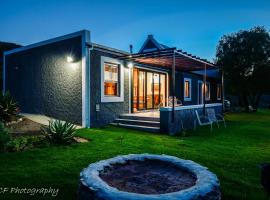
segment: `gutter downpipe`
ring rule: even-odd
[[[87,52],[86,57],[87,55],[86,67],[87,79],[85,80],[85,84],[88,86],[86,87],[88,91],[86,91],[87,97],[88,95],[88,101],[90,102],[86,102],[87,106],[86,105],[85,109],[88,109],[87,115],[88,119],[86,124],[85,124],[87,128],[90,128],[91,126],[91,93],[91,72],[90,74],[91,68],[91,52],[94,48],[94,46],[91,42],[90,39],[89,41],[85,41],[85,46],[87,50]]]

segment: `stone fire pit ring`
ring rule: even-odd
[[[208,170],[207,168],[200,165],[190,160],[185,160],[172,156],[165,155],[143,154],[128,154],[130,155],[118,156],[110,159],[104,160],[91,164],[80,173],[80,180],[78,194],[78,199],[106,200],[192,200],[202,200],[206,199],[211,200],[220,200],[221,198],[219,181],[216,175]],[[170,163],[195,175],[196,177],[196,184],[186,189],[174,192],[169,193],[157,194],[142,194],[123,191],[109,185],[99,176],[102,171],[106,168],[111,167],[116,164],[124,164],[130,161],[144,161],[147,160],[156,160]]]

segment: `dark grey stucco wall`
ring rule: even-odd
[[[198,82],[199,80],[203,81],[203,77],[202,76],[190,73],[183,72],[177,71],[176,74],[175,82],[176,94],[175,92],[176,97],[182,101],[183,105],[194,105],[198,104]],[[206,81],[210,83],[210,100],[207,100],[206,103],[213,103],[222,102],[219,100],[217,100],[217,83],[220,83],[220,80],[218,80],[211,78],[208,77]],[[184,101],[184,78],[190,78],[192,82],[191,95],[191,101]]]
[[[120,114],[127,113],[129,112],[129,69],[124,66],[124,102],[113,102],[101,103],[101,66],[101,56],[111,57],[115,57],[115,55],[97,50],[92,50],[90,58],[90,76],[91,100],[90,111],[91,127],[98,127],[103,126],[114,121]],[[96,111],[96,105],[100,105],[100,111]]]
[[[82,120],[82,67],[81,59],[82,55],[81,48],[81,35],[73,38],[68,39],[11,54],[6,55],[6,91],[10,91],[12,96],[14,96],[19,105],[22,112],[42,114],[63,120],[72,121],[80,124]],[[67,58],[70,54],[74,59],[74,63],[68,63]]]

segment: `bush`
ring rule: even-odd
[[[22,151],[27,149],[32,147],[30,146],[29,146],[27,138],[23,137],[17,137],[19,138],[15,138],[8,143],[7,146],[7,151],[12,152]]]
[[[7,151],[12,152],[24,151],[25,150],[37,147],[42,147],[47,146],[46,141],[45,142],[44,137],[36,136],[24,136],[22,137],[17,137],[10,141],[7,145]]]
[[[18,112],[18,106],[16,102],[13,99],[9,92],[4,93],[6,94],[0,94],[0,120],[5,123],[11,121],[12,119],[12,117],[16,116]]]
[[[51,144],[70,144],[74,141],[73,137],[75,133],[76,129],[76,126],[73,124],[72,123],[58,120],[53,120],[49,121],[49,126],[43,126],[42,128],[42,132]]]
[[[9,132],[8,129],[5,128],[4,124],[0,122],[0,151],[5,151],[8,144],[11,140],[11,137]]]

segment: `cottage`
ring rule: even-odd
[[[166,46],[156,41],[153,35],[149,35],[138,53],[131,53],[93,43],[90,39],[90,31],[84,30],[78,32],[11,50],[4,53],[3,81],[3,91],[9,91],[19,103],[22,112],[29,113],[43,114],[51,117],[74,122],[86,127],[96,127],[105,125],[113,122],[117,119],[124,123],[126,115],[127,126],[149,127],[158,130],[162,126],[162,130],[167,131],[163,121],[159,126],[159,120],[152,120],[157,122],[156,126],[140,124],[141,118],[135,118],[136,124],[130,123],[130,116],[142,113],[146,115],[150,113],[159,109],[164,113],[166,120],[174,121],[177,116],[177,110],[196,108],[203,108],[203,105],[210,106],[220,106],[223,98],[221,76],[217,67],[212,63],[177,49]],[[179,101],[172,101],[173,95]]]

